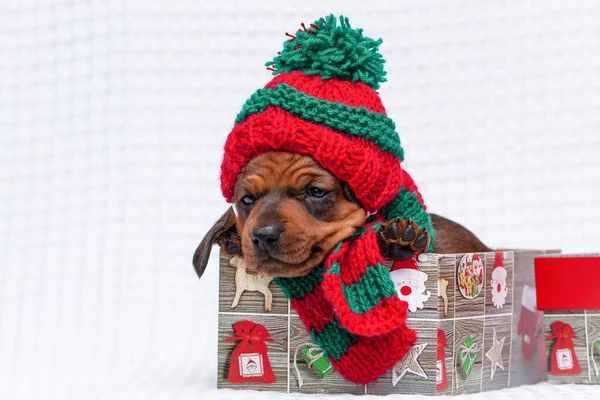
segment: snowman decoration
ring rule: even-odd
[[[498,309],[502,308],[504,306],[507,295],[508,290],[506,284],[507,272],[504,266],[503,260],[504,252],[499,251],[495,253],[495,258],[494,267],[492,273],[491,281],[492,301],[493,305]]]
[[[390,275],[400,299],[407,302],[409,311],[414,312],[418,309],[424,308],[424,303],[428,300],[431,295],[430,291],[426,289],[425,283],[428,278],[427,274],[421,271],[413,257],[406,260],[395,261],[391,270]]]

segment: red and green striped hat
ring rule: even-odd
[[[221,171],[221,189],[227,201],[232,202],[236,180],[243,167],[252,159],[268,151],[286,151],[310,156],[339,179],[347,183],[364,209],[371,214],[379,212],[386,218],[399,217],[405,219],[412,218],[416,223],[434,233],[423,200],[412,179],[401,167],[404,154],[394,123],[387,115],[377,92],[380,83],[385,81],[384,59],[377,50],[382,41],[363,36],[362,29],[352,29],[347,18],[330,15],[302,28],[294,35],[290,35],[279,55],[266,64],[275,76],[265,87],[256,91],[244,105],[226,142]]]

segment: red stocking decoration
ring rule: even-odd
[[[582,372],[578,363],[574,348],[573,338],[577,338],[571,326],[561,321],[556,321],[551,324],[551,328],[552,332],[551,336],[547,337],[547,340],[555,340],[555,341],[550,354],[551,360],[551,373],[554,375],[576,375]]]
[[[437,343],[436,375],[436,390],[444,390],[448,387],[448,383],[446,371],[445,356],[445,348],[448,347],[444,331],[438,328]]]
[[[271,368],[267,353],[267,346],[265,342],[273,342],[273,339],[269,337],[269,332],[264,326],[250,321],[239,321],[233,325],[235,333],[234,337],[226,338],[225,341],[241,341],[233,351],[231,356],[228,380],[233,383],[274,383],[276,380]]]
[[[536,337],[538,314],[539,312],[536,307],[536,295],[535,288],[524,284],[522,298],[522,306],[517,328],[517,334],[521,335],[521,347],[523,356],[526,360],[530,360],[535,353],[537,344],[536,343]],[[540,353],[540,357],[545,353]]]

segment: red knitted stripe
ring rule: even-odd
[[[363,240],[355,240],[351,242],[345,242],[337,253],[331,254],[326,259],[325,266],[328,271],[332,263],[337,261],[344,260],[345,266],[340,272],[340,277],[343,283],[347,286],[358,283],[365,274],[367,267],[372,266],[377,266],[379,263],[384,264],[385,260],[381,256],[378,246],[373,247],[371,243],[376,242],[377,238],[370,238],[367,236],[375,236],[375,230],[369,229],[364,235]],[[346,254],[349,250],[350,245],[352,245],[352,257],[346,257]]]
[[[423,206],[423,208],[426,212],[427,209],[424,200],[421,195],[412,177],[403,168],[402,173],[402,182],[404,187],[410,192],[412,192],[416,193],[417,199]]]
[[[310,156],[324,168],[349,185],[365,210],[374,213],[392,200],[399,191],[402,183],[400,162],[398,158],[381,150],[378,146],[362,138],[346,135],[324,126],[308,122],[292,115],[286,111],[275,107],[268,107],[264,112],[251,115],[241,123],[235,126],[227,139],[221,171],[221,189],[228,202],[232,201],[235,183],[242,168],[253,158],[268,151],[281,150]]]
[[[293,298],[291,304],[305,324],[306,328],[310,332],[313,327],[318,333],[322,332],[326,325],[330,323],[333,319],[334,312],[330,304],[325,299],[322,287],[320,285],[315,287],[313,291],[309,293],[306,293],[303,299]]]
[[[285,83],[310,96],[323,100],[331,101],[348,105],[354,107],[363,107],[371,111],[385,114],[385,109],[377,92],[367,85],[361,82],[353,82],[334,79],[329,79],[325,81],[318,75],[305,75],[299,71],[279,74],[270,82],[265,87],[271,88],[280,83]]]
[[[383,375],[399,361],[403,358],[412,345],[416,342],[416,333],[403,324],[396,329],[389,333],[372,338],[366,337],[358,337],[358,342],[349,347],[347,353],[342,356],[339,360],[329,359],[336,371],[349,380],[361,384],[366,384],[376,380]]]
[[[382,298],[376,306],[366,313],[358,314],[353,312],[345,298],[340,277],[332,274],[326,274],[322,284],[326,297],[332,305],[341,324],[350,332],[357,335],[370,337],[387,333],[396,329],[405,322],[407,315],[407,303],[401,300],[396,295],[389,298]]]

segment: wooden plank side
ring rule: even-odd
[[[303,359],[300,350],[298,350],[296,364],[303,381],[303,386],[299,388],[297,374],[294,367],[294,354],[297,348],[306,343],[312,343],[309,333],[306,330],[304,323],[296,316],[292,316],[290,322],[290,356],[289,360],[290,380],[290,392],[296,392],[314,394],[326,394],[324,393],[336,394],[345,393],[363,395],[365,390],[364,385],[354,383],[346,380],[335,371],[323,378],[319,378],[315,371],[308,367],[307,363]]]
[[[482,370],[482,363],[484,355],[483,347],[483,318],[459,320],[455,322],[454,358],[453,363],[455,374],[455,381],[454,394],[466,394],[479,392],[481,388]],[[472,340],[473,346],[477,346],[481,349],[477,353],[476,360],[471,372],[466,377],[459,362],[459,353],[469,334]]]
[[[218,368],[217,387],[222,388],[256,390],[263,390],[283,392],[287,392],[288,368],[288,316],[272,316],[268,315],[262,316],[246,316],[242,314],[229,315],[219,314],[219,321],[218,348]],[[275,342],[267,342],[268,352],[267,354],[270,361],[273,372],[276,378],[276,382],[272,384],[252,383],[247,383],[241,384],[229,382],[227,378],[228,374],[231,354],[240,341],[225,342],[224,339],[230,337],[234,337],[233,324],[242,320],[247,320],[264,325]]]
[[[554,375],[550,373],[550,369],[548,369],[548,381],[555,383],[585,383],[589,379],[588,356],[589,349],[586,344],[586,332],[585,315],[571,315],[557,316],[545,315],[545,334],[550,337],[551,333],[550,325],[556,321],[561,321],[570,325],[574,330],[576,338],[573,338],[574,349],[578,363],[581,368],[581,373],[576,375]],[[551,349],[555,342],[553,339],[546,341],[546,349],[548,368],[550,364],[550,360],[552,356]]]
[[[504,252],[503,264],[507,274],[506,283],[507,293],[505,303],[500,309],[493,305],[493,299],[492,295],[493,291],[492,284],[492,274],[494,269],[495,257],[495,253],[493,252],[486,253],[486,281],[485,290],[486,308],[485,312],[486,316],[499,314],[512,313],[513,311],[513,305],[512,301],[513,297],[513,284],[514,262],[514,253],[510,251]]]
[[[485,292],[486,260],[485,253],[477,253],[482,261],[484,270],[483,277],[484,275],[484,280],[482,292],[476,297],[472,299],[465,298],[461,293],[459,288],[457,279],[455,279],[456,283],[455,296],[455,317],[458,318],[483,316],[485,311]],[[457,269],[464,254],[458,254],[456,257],[456,269]]]
[[[440,322],[439,328],[443,330],[445,334],[448,347],[444,351],[446,371],[446,375],[448,382],[448,387],[443,390],[435,391],[439,395],[452,395],[454,388],[454,361],[455,357],[454,352],[454,328],[455,320],[445,320]]]
[[[589,357],[590,369],[591,370],[590,377],[590,382],[596,384],[600,384],[600,354],[594,349],[592,352],[591,349],[594,348],[595,343],[600,341],[600,315],[587,315],[587,338],[588,336],[587,344]]]
[[[235,278],[236,268],[230,265],[230,258],[221,252],[219,267],[219,312],[249,313],[270,314],[287,314],[288,310],[288,301],[280,288],[275,283],[271,282],[269,288],[272,294],[272,308],[271,312],[264,310],[265,298],[262,293],[255,291],[245,291],[241,296],[239,303],[236,308],[231,308],[236,292]]]
[[[437,321],[408,320],[407,325],[412,329],[416,330],[417,334],[417,344],[427,343],[427,346],[419,357],[418,361],[427,375],[427,379],[408,372],[397,384],[394,388],[392,384],[392,370],[391,370],[374,382],[367,385],[367,394],[372,395],[405,394],[435,395],[437,343],[437,329],[438,325]]]
[[[447,315],[444,315],[444,300],[440,297],[438,297],[438,313],[437,317],[441,320],[454,318],[456,297],[457,296],[456,273],[456,269],[457,257],[454,255],[443,255],[439,260],[439,278],[444,279],[448,282],[446,292],[448,300]],[[436,289],[436,296],[437,294],[437,287]]]
[[[498,390],[508,387],[509,369],[509,361],[511,337],[511,320],[512,316],[490,316],[485,318],[484,343],[483,373],[482,384],[482,391]],[[493,378],[492,377],[492,361],[485,355],[494,345],[493,339],[494,329],[499,343],[504,339],[501,351],[501,364],[503,368],[497,365],[496,366]]]
[[[523,289],[525,285],[535,288],[535,281],[533,265],[534,257],[548,253],[544,251],[532,251],[514,251],[513,304],[512,342],[510,380],[510,387],[515,387],[527,384],[532,384],[546,380],[546,370],[540,367],[540,356],[545,359],[545,354],[539,355],[536,350],[527,360],[523,352],[525,337],[517,333],[522,314],[528,312],[522,307]],[[527,340],[538,340],[536,338]]]

